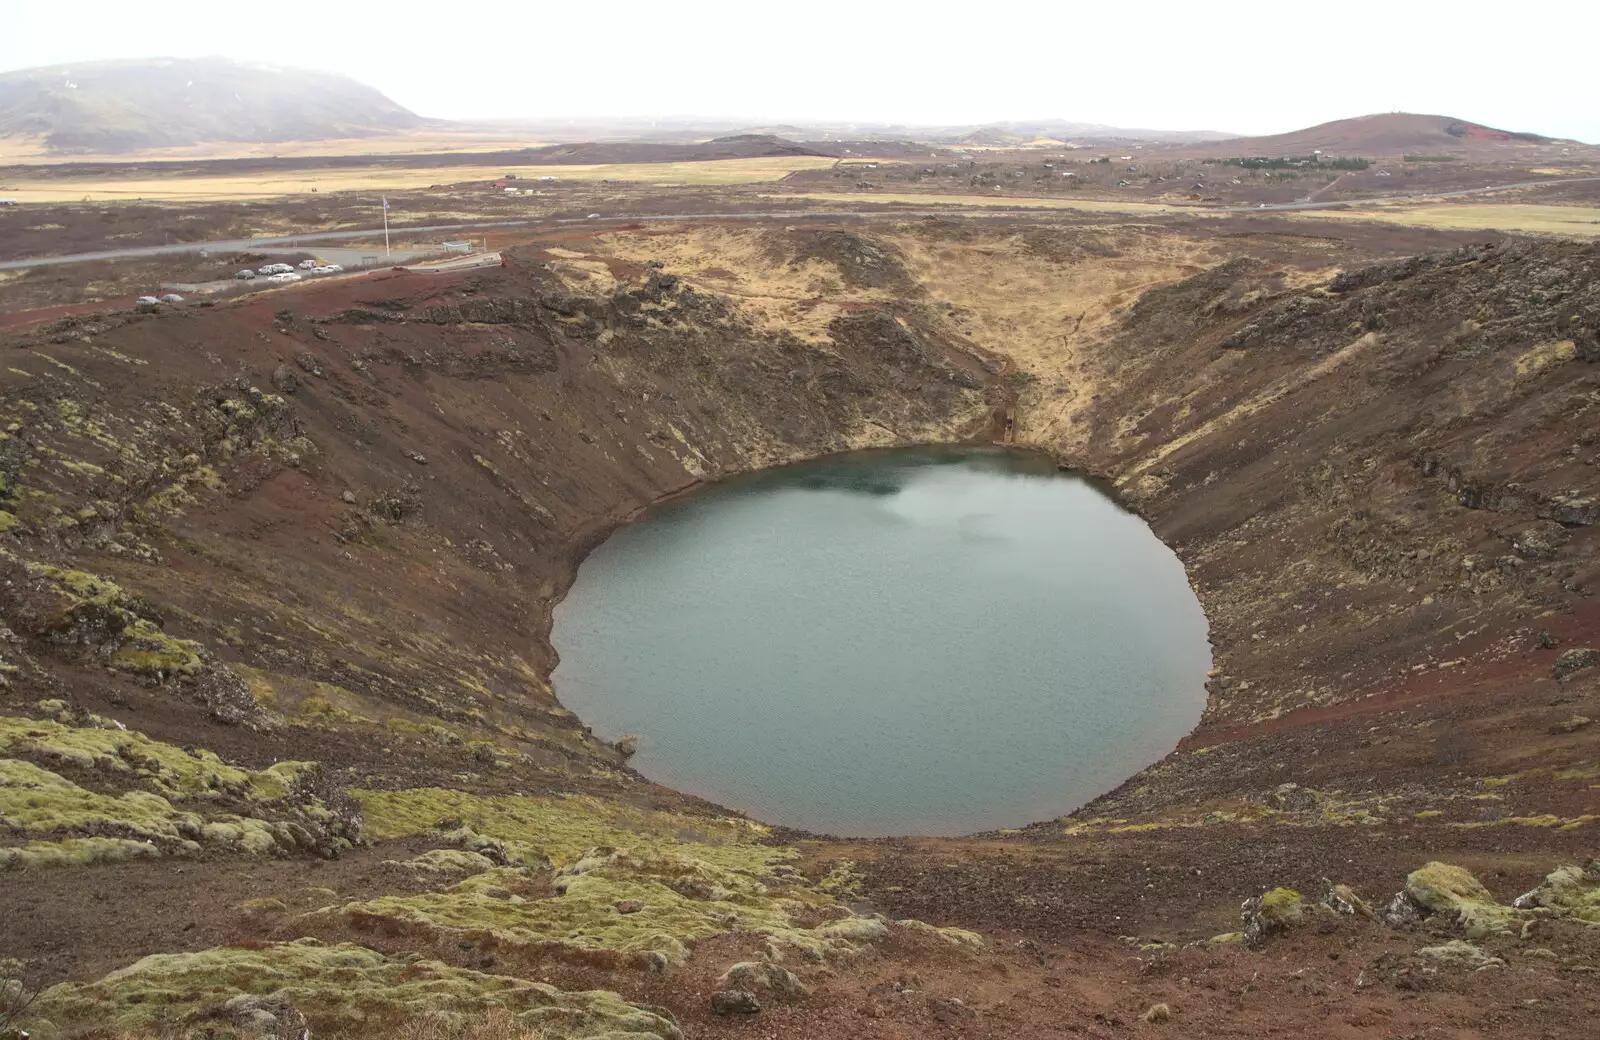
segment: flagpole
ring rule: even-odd
[[[386,257],[390,255],[390,242],[387,216],[388,212],[388,205],[386,197],[382,197],[385,243],[385,253]]]

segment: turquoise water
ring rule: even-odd
[[[652,779],[777,824],[838,835],[953,834],[1018,825],[1065,814],[1164,755],[1199,721],[1210,655],[1205,619],[1176,557],[1143,524],[1089,484],[1030,452],[994,449],[908,449],[839,456],[728,480],[664,505],[617,532],[586,559],[555,617],[556,694],[603,737],[641,736],[633,766]]]

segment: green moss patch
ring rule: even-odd
[[[573,862],[591,848],[607,846],[660,854],[682,851],[696,859],[731,869],[762,871],[794,854],[787,849],[755,844],[768,830],[750,821],[644,810],[618,802],[586,797],[487,796],[435,788],[392,791],[360,790],[350,792],[361,802],[368,838],[383,840],[465,827],[478,835],[523,847],[559,866]]]
[[[469,942],[533,955],[578,956],[586,960],[664,969],[683,963],[693,941],[737,930],[765,935],[773,955],[795,952],[818,961],[885,936],[889,927],[877,919],[848,917],[809,929],[796,922],[824,907],[838,913],[833,895],[815,886],[786,864],[794,850],[756,843],[766,829],[747,821],[656,812],[586,797],[484,796],[436,788],[398,791],[359,791],[369,837],[380,839],[427,833],[464,851],[437,850],[412,863],[455,867],[463,853],[472,869],[484,858],[498,864],[440,892],[384,897],[318,911],[308,919],[335,916],[351,926],[389,933],[407,932],[438,941]],[[970,933],[939,935],[954,944],[982,942]]]
[[[137,778],[170,797],[200,802],[230,800],[272,801],[283,798],[297,775],[313,766],[309,762],[284,762],[258,772],[231,766],[209,750],[199,749],[191,752],[107,722],[100,726],[75,726],[53,721],[0,716],[0,754],[44,761],[57,767],[114,773]]]
[[[12,559],[12,563],[20,563],[43,591],[55,595],[55,608],[39,617],[35,633],[57,644],[92,647],[101,653],[111,667],[158,679],[199,675],[206,662],[201,644],[169,636],[141,612],[142,602],[112,581],[91,573]]]
[[[138,1029],[197,1018],[241,994],[286,1001],[305,1015],[316,1031],[358,1035],[384,1035],[406,1017],[427,1014],[457,1021],[498,1007],[507,1010],[524,1024],[565,1040],[629,1037],[633,1040],[681,1040],[682,1033],[666,1014],[631,1004],[608,991],[564,992],[548,985],[450,967],[436,961],[393,959],[352,944],[328,945],[307,939],[294,942],[150,956],[90,984],[60,984],[42,994],[32,1013],[40,1033],[55,1034],[88,1026]]]
[[[775,887],[773,878],[724,868],[679,854],[652,857],[611,849],[596,849],[553,877],[541,871],[509,866],[480,873],[444,891],[408,896],[391,896],[320,911],[313,916],[337,915],[355,927],[387,932],[406,931],[436,939],[468,941],[529,953],[557,956],[580,954],[589,959],[661,970],[682,964],[688,957],[687,943],[736,930],[766,935],[773,950],[793,950],[817,960],[887,935],[887,926],[875,919],[849,918],[809,930],[796,925],[796,917],[832,900],[799,881]]]
[[[314,763],[288,762],[260,771],[237,769],[208,751],[188,752],[98,719],[99,725],[75,726],[60,722],[0,716],[0,756],[0,776],[0,835],[28,842],[0,851],[0,869],[81,865],[157,855],[190,855],[210,847],[261,855],[313,851],[330,854],[353,839],[352,824],[325,805],[312,781],[323,776]],[[41,762],[91,783],[110,779],[125,788],[130,782],[144,788],[104,794],[37,763]]]

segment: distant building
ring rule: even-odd
[[[442,244],[442,248],[447,252],[456,253],[469,253],[473,250],[469,241],[447,241]]]

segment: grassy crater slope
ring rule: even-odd
[[[0,374],[0,906],[38,1032],[178,1030],[468,1036],[495,1006],[502,1035],[667,1038],[744,1031],[725,990],[748,991],[774,1035],[992,1035],[1041,1036],[1181,1018],[1192,1031],[1248,1035],[1331,1018],[1397,1035],[1502,1014],[1576,1037],[1597,1010],[1583,986],[1600,964],[1592,857],[1597,782],[1594,527],[1600,262],[1591,246],[1513,243],[1393,259],[1412,243],[1398,231],[1231,234],[1091,220],[1079,226],[926,221],[861,228],[701,228],[611,232],[513,251],[508,267],[447,277],[393,272],[183,310],[70,318],[11,338]],[[1175,754],[1074,816],[1005,835],[845,843],[780,832],[644,781],[555,701],[549,615],[585,551],[644,506],[718,476],[859,447],[1005,437],[1006,431],[1112,480],[1184,559],[1212,620],[1217,665],[1204,724]]]

